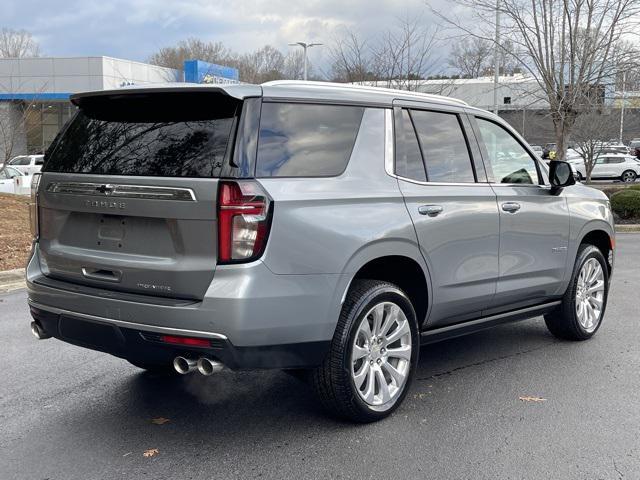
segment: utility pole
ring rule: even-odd
[[[624,118],[626,102],[626,70],[624,70],[622,78],[622,100],[620,120],[619,137],[619,143],[622,144],[623,142],[623,136]]]
[[[307,50],[312,47],[316,46],[320,46],[324,44],[320,43],[316,43],[298,42],[294,42],[296,43],[291,43],[288,45],[293,46],[300,46],[303,48],[304,54],[304,63],[303,76],[303,80],[307,80],[308,61],[307,54]]]
[[[500,48],[499,44],[500,40],[500,0],[496,0],[496,25],[495,34],[494,57],[494,81],[493,104],[493,109],[495,114],[498,115],[498,97],[499,75],[500,62],[499,60],[500,52]]]

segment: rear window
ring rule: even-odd
[[[364,112],[364,107],[286,103],[264,103],[262,107],[256,173],[257,177],[300,177],[333,176],[341,174],[345,169],[352,151]]]
[[[139,176],[195,177],[219,177],[225,160],[240,102],[219,93],[191,93],[177,92],[164,94],[129,94],[117,96],[99,96],[80,99],[80,109],[51,150],[47,154],[43,171],[52,172]]]

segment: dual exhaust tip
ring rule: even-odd
[[[219,361],[210,359],[206,357],[202,357],[197,360],[187,358],[185,357],[179,356],[174,358],[173,365],[174,369],[179,373],[184,375],[192,372],[197,369],[202,375],[208,376],[221,371],[224,369],[224,365]]]

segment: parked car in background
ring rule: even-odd
[[[637,156],[635,157],[639,159],[640,159],[640,138],[633,138],[629,144],[630,154]]]
[[[78,112],[56,146],[49,151],[42,174],[34,176],[32,210],[34,241],[26,276],[33,334],[40,339],[55,337],[66,342],[116,355],[141,368],[157,372],[210,375],[225,369],[282,368],[310,381],[321,404],[338,416],[363,423],[383,419],[401,404],[419,367],[420,345],[471,333],[506,322],[544,315],[548,330],[561,339],[580,341],[593,337],[603,321],[614,260],[615,237],[612,212],[604,192],[575,183],[568,163],[556,161],[545,167],[515,130],[500,117],[457,100],[419,93],[340,84],[282,81],[256,85],[141,87],[72,95]]]
[[[7,164],[22,172],[22,173],[26,175],[32,175],[40,172],[44,161],[44,155],[23,155],[12,158]]]
[[[640,162],[634,157],[629,155],[612,153],[601,155],[597,158],[591,174],[591,179],[599,179],[620,180],[628,183],[635,182],[640,173]],[[577,159],[575,160],[569,160],[569,162],[575,170],[580,181],[586,179],[586,168],[583,159]]]
[[[542,146],[538,145],[530,145],[530,146],[532,150],[538,157],[542,159],[543,158],[544,150]]]
[[[549,159],[552,157],[551,156],[555,155],[556,145],[555,143],[548,143],[544,146],[542,158],[545,159]]]
[[[13,167],[7,166],[0,173],[0,193],[16,193],[16,180],[25,179],[24,175],[20,171]]]

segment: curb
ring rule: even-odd
[[[0,293],[4,293],[20,289],[26,287],[25,276],[25,268],[20,268],[16,269],[4,271],[0,271]]]
[[[619,224],[621,225],[616,225],[615,228],[616,233],[633,233],[640,232],[640,224]]]

